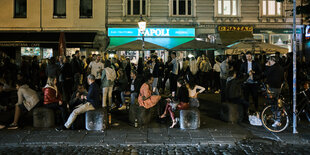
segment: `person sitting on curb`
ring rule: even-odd
[[[187,84],[186,85],[187,89],[188,87],[189,94],[190,100],[189,98],[190,107],[193,107],[198,108],[199,106],[199,100],[197,99],[197,95],[200,94],[205,91],[205,88],[201,86],[194,84],[196,83],[192,80]],[[199,92],[197,92],[197,89],[199,89]]]
[[[157,95],[152,95],[152,84],[154,79],[153,78],[151,74],[147,74],[145,77],[146,82],[142,85],[140,89],[140,93],[138,99],[139,105],[147,109],[154,107],[160,100],[161,98],[161,96]]]
[[[75,120],[77,116],[88,111],[93,110],[94,110],[101,107],[100,98],[100,94],[99,96],[100,91],[99,87],[96,83],[95,80],[96,80],[94,75],[90,74],[87,78],[88,84],[90,85],[89,88],[88,95],[86,96],[82,96],[84,95],[80,96],[87,101],[86,102],[85,104],[80,104],[70,115],[67,121],[63,126],[56,128],[56,131],[61,131],[67,129],[69,129],[72,124]]]
[[[45,107],[54,110],[61,110],[62,120],[58,122],[64,122],[66,121],[67,113],[67,108],[63,103],[62,98],[56,85],[57,85],[57,79],[54,77],[48,77],[46,86],[42,89],[44,94],[44,98],[43,107]]]
[[[142,84],[141,78],[138,78],[137,76],[137,72],[136,70],[132,70],[130,76],[132,80],[131,81],[129,86],[129,90],[127,87],[127,91],[125,91],[121,92],[122,106],[122,107],[118,109],[121,110],[127,109],[126,108],[125,97],[128,96],[130,96],[131,105],[135,103],[135,99],[137,98],[139,91],[140,88]]]
[[[18,129],[18,121],[20,117],[21,113],[24,113],[31,110],[35,107],[39,105],[39,100],[40,102],[37,92],[31,89],[28,85],[21,81],[17,81],[16,86],[18,98],[18,101],[15,106],[15,110],[14,121],[8,127],[8,129]]]
[[[170,127],[170,128],[174,128],[174,127],[178,122],[178,118],[175,118],[174,113],[173,111],[178,110],[184,110],[189,109],[189,93],[187,88],[186,87],[185,79],[181,78],[177,81],[177,85],[178,89],[177,94],[175,98],[175,99],[177,102],[177,104],[175,104],[171,103],[171,99],[167,99],[168,103],[167,101],[166,107],[164,113],[159,117],[162,118],[166,117],[167,112],[169,112],[172,120],[173,121],[171,126]]]
[[[78,89],[72,94],[69,104],[69,108],[70,110],[79,105],[82,103],[83,103],[83,98],[82,100],[81,96],[87,96],[87,91],[84,86],[83,84],[79,84],[78,87]]]

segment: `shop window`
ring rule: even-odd
[[[146,15],[146,0],[127,0],[127,15]]]
[[[192,12],[193,8],[192,10],[193,2],[195,0],[172,0],[172,15],[176,16],[180,15],[181,16],[192,15]]]
[[[261,3],[261,9],[262,7],[261,11],[263,16],[281,16],[282,14],[282,7],[283,3],[282,2],[278,2],[275,0],[262,0]]]
[[[27,0],[15,0],[14,3],[14,18],[26,18],[27,16]]]
[[[53,17],[56,18],[65,18],[66,16],[66,0],[54,0],[54,8]]]
[[[241,0],[216,0],[215,3],[216,1],[215,5],[216,15],[221,16],[235,16],[239,15],[238,13],[240,9],[239,1]]]
[[[291,47],[292,43],[292,36],[289,34],[272,34],[271,37],[271,44],[273,44],[286,48],[290,49],[289,50],[290,53],[292,51]]]
[[[93,5],[93,0],[80,0],[80,18],[92,18],[92,14],[93,8],[91,7],[93,7],[92,3]]]

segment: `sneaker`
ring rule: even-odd
[[[0,125],[0,129],[2,129],[6,127],[4,125]]]
[[[13,124],[13,123],[9,125],[7,129],[13,129],[11,130],[15,129],[18,129],[19,128],[17,124]]]
[[[282,125],[281,124],[279,121],[275,121],[273,125],[272,123],[272,127],[274,127],[274,128]]]
[[[218,91],[213,92],[216,94],[217,94],[221,93]]]
[[[110,108],[111,110],[117,107],[113,102]]]
[[[62,125],[63,126],[60,126],[54,129],[57,131],[62,131],[68,129],[66,127]]]
[[[117,109],[121,111],[123,110],[126,110],[126,105],[121,105],[123,106]]]

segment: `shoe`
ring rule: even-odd
[[[176,118],[172,125],[171,124],[170,128],[174,128],[174,127],[178,122],[179,120],[180,119]]]
[[[54,129],[57,131],[62,131],[68,129],[64,126],[60,126]]]
[[[2,129],[6,127],[4,125],[0,125],[0,129]]]
[[[274,128],[282,125],[281,124],[280,122],[276,120],[272,125],[273,128],[274,126]]]
[[[14,129],[18,129],[19,128],[17,124],[13,124],[13,123],[9,125],[7,129],[13,130]]]
[[[110,108],[111,109],[113,109],[117,107],[113,102]]]
[[[217,94],[221,93],[218,91],[213,92],[216,94]]]
[[[126,110],[126,105],[121,106],[123,107],[118,108],[118,110],[123,111],[121,110]]]

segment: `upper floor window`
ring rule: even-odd
[[[146,0],[127,0],[127,15],[146,15]]]
[[[26,18],[27,16],[27,0],[15,0],[14,3],[14,18]]]
[[[173,15],[192,15],[192,0],[173,0],[172,9],[173,7],[172,14]]]
[[[65,18],[66,16],[66,0],[54,0],[54,10],[53,14],[54,18]]]
[[[217,15],[224,16],[236,16],[238,15],[239,5],[239,0],[216,0],[217,4],[216,2],[217,10]]]
[[[92,18],[92,14],[93,12],[92,7],[93,7],[92,3],[93,5],[92,1],[94,0],[80,0],[80,18]]]
[[[275,1],[277,0],[262,0],[262,5],[261,3],[262,9],[262,15],[265,16],[281,16],[282,14],[282,3],[280,2]]]

